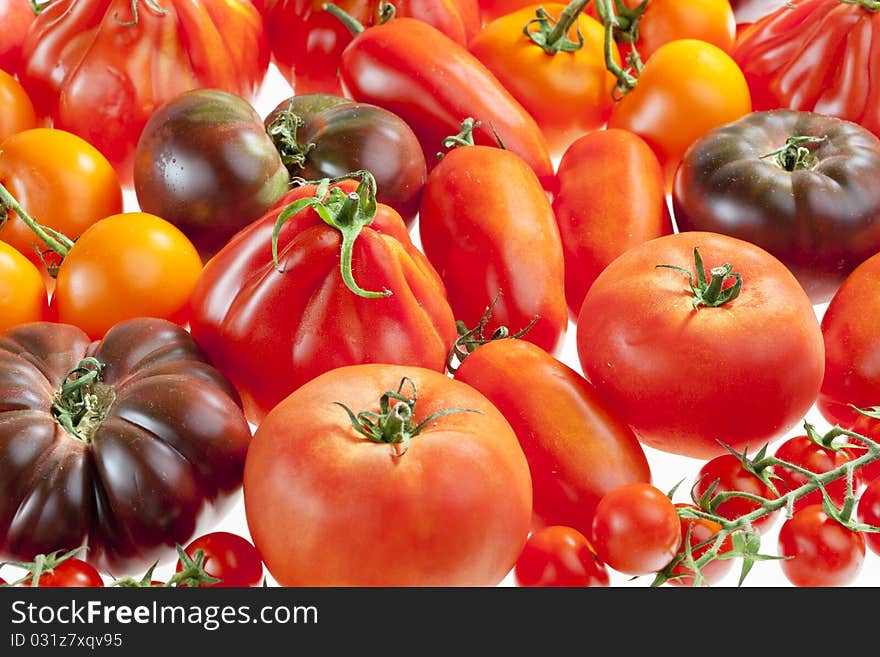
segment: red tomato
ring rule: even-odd
[[[48,293],[41,274],[35,265],[10,245],[0,241],[0,333],[10,327],[28,322],[39,321],[48,319]]]
[[[511,571],[527,539],[530,524],[532,492],[528,465],[513,430],[498,410],[478,391],[441,373],[413,366],[365,364],[332,369],[301,386],[277,405],[259,424],[248,450],[244,478],[244,503],[250,534],[269,571],[281,586],[495,586]]]
[[[599,273],[613,260],[630,247],[673,232],[662,169],[655,155],[643,140],[632,132],[618,129],[597,130],[579,138],[565,151],[557,170],[557,191],[553,200],[553,208],[560,233],[564,253],[566,298],[570,314],[576,318],[588,290]]]
[[[539,347],[520,339],[491,340],[466,356],[455,372],[455,378],[472,386],[485,395],[502,413],[514,429],[528,461],[533,485],[533,509],[536,525],[566,525],[587,535],[591,532],[594,510],[603,495],[617,486],[638,481],[651,483],[651,472],[644,451],[629,427],[610,409],[586,379]]]
[[[686,544],[689,543],[694,562],[703,556],[714,545],[710,542],[722,529],[721,524],[705,518],[680,518],[681,532],[681,542],[678,549],[679,556],[686,557]],[[717,584],[728,574],[733,564],[733,560],[727,559],[713,559],[700,568],[703,586],[710,586]],[[682,586],[693,586],[695,582],[694,572],[685,561],[681,561],[671,568],[671,575],[676,576],[668,581],[669,585]],[[728,537],[723,540],[718,552],[719,555],[732,550],[732,540]],[[689,507],[697,509],[696,505],[677,503],[674,507],[679,508]],[[703,547],[696,547],[704,543]]]
[[[787,579],[797,587],[835,587],[846,586],[855,580],[862,567],[866,551],[865,539],[862,533],[847,528],[824,513],[822,505],[810,505],[798,511],[780,527],[778,539],[778,555],[788,558],[779,561],[780,566]]]
[[[713,497],[719,493],[738,492],[748,493],[770,500],[778,497],[769,486],[753,473],[744,468],[739,458],[728,452],[715,457],[704,463],[698,472],[692,491],[692,496],[697,502],[710,490]],[[733,496],[714,507],[714,513],[730,520],[735,520],[758,509],[760,505],[758,502],[741,497]],[[765,533],[780,515],[778,510],[751,521],[752,527]]]
[[[823,417],[833,424],[839,424],[845,427],[852,426],[861,416],[848,405],[867,408],[880,403],[880,359],[878,355],[877,326],[875,318],[880,317],[880,296],[876,293],[880,286],[880,253],[864,261],[849,274],[827,306],[821,324],[825,348],[825,373],[817,405]]]
[[[34,108],[29,97],[19,82],[9,74],[0,69],[0,106],[4,107],[0,117],[0,142],[12,135],[37,126],[37,120]]]
[[[195,558],[198,550],[204,555],[203,568],[210,577],[218,578],[219,582],[201,585],[201,587],[252,587],[259,586],[263,579],[263,563],[258,551],[251,543],[239,535],[223,531],[214,531],[200,536],[186,546],[185,551],[190,558]],[[184,564],[178,559],[176,571],[181,573]]]
[[[419,232],[423,250],[443,280],[455,318],[469,327],[476,326],[488,306],[496,299],[488,330],[504,325],[516,332],[535,322],[524,338],[553,353],[561,347],[568,321],[564,292],[564,271],[561,241],[551,205],[537,177],[524,160],[511,151],[489,146],[459,146],[445,154],[426,179],[419,211]]]
[[[728,123],[752,111],[748,87],[742,72],[730,56],[718,46],[696,39],[678,39],[661,45],[645,63],[634,89],[625,95],[613,108],[608,126],[631,130],[643,138],[654,150],[663,167],[668,190],[670,189],[676,168],[686,149],[697,139],[712,129]]]
[[[663,492],[648,483],[636,482],[616,487],[605,494],[597,505],[593,521],[591,541],[601,561],[616,571],[631,575],[644,575],[661,570],[676,556],[681,539],[681,524],[674,504]]]
[[[105,217],[87,229],[70,250],[59,268],[52,304],[59,322],[78,326],[94,340],[101,337],[115,324],[129,318],[152,317],[167,319],[185,326],[189,313],[189,299],[202,271],[202,261],[195,247],[178,228],[161,218],[148,213],[130,212]]]
[[[0,32],[0,69],[10,74],[16,73],[20,64],[22,45],[28,29],[35,18],[35,13],[29,0],[5,0],[0,6],[0,24],[3,28]],[[0,106],[7,107],[4,102]]]
[[[793,0],[757,20],[742,32],[732,54],[747,79],[755,109],[790,108],[834,116],[858,123],[880,136],[880,75],[873,64],[880,56],[880,13],[868,3],[833,0]]]
[[[813,404],[822,381],[824,358],[821,330],[809,298],[790,271],[766,251],[750,243],[720,234],[692,231],[655,238],[623,253],[598,276],[586,296],[577,321],[577,350],[584,373],[645,444],[672,453],[706,459],[725,452],[719,440],[740,451],[749,446],[754,451],[798,424]],[[695,249],[702,258],[698,267],[695,262]]]
[[[87,562],[75,557],[67,557],[41,574],[37,581],[37,586],[45,588],[81,587],[103,587],[104,583],[100,574],[94,566]],[[27,580],[21,584],[27,586],[32,586],[31,580]]]
[[[522,587],[608,587],[610,582],[607,570],[584,535],[571,527],[555,525],[545,527],[531,534],[514,567],[515,584]]]
[[[880,480],[874,479],[862,492],[857,505],[857,516],[860,522],[869,525],[876,527],[880,527]],[[867,547],[875,554],[880,555],[880,532],[865,532],[864,535]]]
[[[775,449],[774,456],[780,459],[810,471],[816,474],[821,474],[842,466],[856,457],[858,452],[843,448],[835,450],[829,449],[817,444],[805,435],[799,435],[787,439]],[[808,482],[807,476],[794,470],[780,466],[774,466],[773,471],[781,480],[776,484],[781,495],[798,488]],[[823,486],[837,507],[842,506],[847,490],[846,475]],[[822,504],[823,496],[821,490],[816,490],[794,501],[794,511],[812,504]],[[855,471],[853,486],[858,491],[860,471]]]
[[[874,418],[859,414],[852,426],[850,430],[877,442],[880,442],[880,421]],[[880,460],[875,460],[863,466],[857,470],[855,474],[863,484],[869,484],[880,477]],[[853,448],[853,453],[856,457],[861,456],[864,452],[864,447],[858,447],[860,443],[854,439],[848,441],[857,447]]]
[[[580,14],[561,40],[574,44],[578,43],[578,30],[583,41],[581,47],[575,50],[562,50],[560,44],[546,41],[567,6],[560,3],[530,5],[489,23],[470,41],[469,49],[501,82],[537,121],[546,138],[551,155],[558,157],[579,136],[604,126],[613,105],[612,92],[618,80],[605,66],[604,29],[600,23],[585,14]],[[530,34],[544,34],[540,45],[522,32],[527,25]],[[542,24],[534,22],[540,8],[546,13]],[[616,45],[612,44],[613,58],[620,63]]]
[[[34,21],[23,45],[23,65],[18,74],[41,117],[51,117],[54,126],[78,134],[98,148],[116,168],[125,184],[131,183],[135,147],[147,119],[160,104],[186,90],[201,87],[217,88],[249,99],[254,96],[268,69],[269,51],[260,14],[248,0],[163,0],[151,3],[128,0],[53,0]]]

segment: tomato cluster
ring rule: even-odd
[[[0,548],[5,580],[19,586],[257,586],[268,581],[287,586],[605,586],[632,579],[675,586],[718,585],[766,560],[795,586],[841,586],[855,582],[880,530],[880,369],[877,351],[880,273],[880,88],[871,65],[880,17],[874,0],[572,0],[568,4],[510,0],[295,1],[291,0],[8,0],[0,10],[0,506]],[[654,453],[677,458],[691,481],[662,491]],[[242,501],[243,532],[222,532],[217,523],[235,500]],[[830,429],[805,420],[813,410]]]

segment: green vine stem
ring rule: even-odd
[[[558,20],[554,19],[542,6],[536,10],[536,17],[530,20],[523,28],[523,34],[540,47],[548,54],[554,55],[560,52],[575,52],[583,47],[583,37],[578,22],[578,17],[588,4],[590,0],[572,0],[561,13]],[[572,26],[576,27],[577,41],[573,41],[567,37]]]
[[[333,403],[341,407],[348,415],[354,430],[372,442],[389,444],[395,447],[395,456],[401,457],[408,451],[412,438],[416,437],[427,425],[440,417],[455,413],[465,412],[480,413],[480,411],[462,408],[449,408],[433,413],[418,424],[414,425],[417,390],[415,382],[408,377],[403,377],[396,391],[386,391],[380,399],[379,412],[363,411],[356,413],[343,403],[338,401]],[[403,393],[406,386],[410,388],[410,395]]]
[[[24,222],[49,249],[63,259],[74,245],[73,241],[59,232],[39,223],[26,212],[6,187],[0,184],[0,204],[6,211],[11,210]]]
[[[712,268],[709,272],[711,278],[706,278],[706,272],[702,258],[697,247],[694,247],[694,261],[697,280],[696,284],[690,270],[672,264],[657,264],[656,268],[668,268],[685,274],[694,297],[692,301],[693,307],[696,311],[700,306],[715,307],[723,305],[733,300],[740,294],[743,282],[740,274],[732,271],[732,266],[729,262],[722,266]],[[727,285],[729,280],[735,281],[732,285]]]
[[[596,0],[595,1],[596,12],[605,30],[604,49],[605,67],[618,79],[614,92],[616,101],[634,89],[637,83],[637,79],[643,68],[635,43],[638,38],[638,24],[648,4],[648,0],[644,0],[638,7],[630,9],[626,7],[621,0]],[[625,70],[613,58],[613,45],[622,41],[629,46],[628,66]]]
[[[824,473],[818,474],[766,453],[766,444],[753,460],[725,445],[728,450],[742,460],[745,468],[768,481],[774,468],[783,468],[802,473],[808,480],[803,485],[773,499],[738,491],[724,491],[715,493],[712,486],[702,498],[694,500],[698,508],[681,507],[677,510],[682,519],[707,519],[719,524],[722,529],[711,538],[692,546],[685,540],[685,546],[664,569],[656,574],[652,586],[658,586],[681,575],[673,575],[673,569],[683,562],[691,572],[686,577],[693,577],[693,585],[700,586],[704,581],[701,569],[715,559],[742,559],[742,569],[739,580],[740,585],[756,561],[779,559],[783,557],[760,554],[760,537],[752,524],[762,517],[783,509],[791,516],[794,502],[814,491],[822,490],[824,512],[852,531],[880,532],[880,528],[855,522],[852,515],[856,506],[854,474],[857,469],[880,459],[880,444],[864,435],[836,426],[823,435],[818,434],[813,426],[805,422],[806,433],[820,444],[832,449],[847,447],[853,448],[853,444],[839,444],[838,438],[845,437],[856,441],[864,451],[860,456]],[[721,503],[736,497],[747,499],[756,503],[756,509],[733,520],[718,515],[715,511]],[[847,489],[842,506],[837,508],[825,490],[825,485],[845,477]],[[853,409],[872,418],[880,419],[880,407]],[[695,559],[693,553],[704,548],[707,550]],[[723,551],[727,542],[733,545],[731,549]]]
[[[775,157],[776,163],[783,169],[790,172],[801,170],[812,170],[818,164],[818,159],[813,153],[811,149],[803,144],[817,144],[825,141],[827,137],[803,136],[794,136],[787,138],[783,146],[769,153],[762,155],[759,159]]]
[[[355,282],[352,270],[352,260],[354,243],[364,227],[372,223],[377,210],[375,178],[367,171],[359,171],[337,178],[325,178],[318,182],[315,196],[296,200],[286,206],[277,217],[272,236],[272,254],[275,267],[281,273],[285,273],[280,264],[278,251],[280,231],[285,223],[300,212],[311,207],[327,225],[339,231],[342,236],[340,263],[340,272],[345,285],[355,294],[361,297],[370,299],[390,296],[392,292],[386,288],[381,291],[366,291]],[[360,177],[360,183],[355,191],[347,194],[338,187],[330,188],[331,183]]]
[[[32,587],[39,587],[39,580],[42,575],[51,572],[63,562],[86,550],[87,546],[83,545],[67,551],[59,549],[48,554],[37,554],[32,562],[7,561],[0,563],[0,567],[8,565],[23,569],[27,572],[20,578],[12,582],[0,585],[4,587],[14,587],[24,585]]]
[[[176,544],[176,548],[181,570],[177,570],[166,582],[156,583],[153,579],[153,574],[158,562],[153,563],[140,580],[129,576],[119,578],[114,580],[111,586],[131,588],[155,588],[188,587],[196,588],[221,582],[222,580],[208,574],[204,566],[206,556],[203,550],[197,548],[191,558],[180,544]]]

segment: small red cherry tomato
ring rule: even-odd
[[[705,518],[682,518],[680,519],[681,533],[681,542],[679,546],[679,552],[683,557],[686,553],[686,541],[691,545],[691,555],[695,561],[704,555],[714,544],[709,541],[721,531],[722,527],[719,523]],[[703,585],[710,586],[716,584],[725,577],[733,565],[733,561],[729,559],[713,559],[700,568]],[[676,578],[668,580],[669,584],[679,586],[693,586],[695,582],[694,572],[684,561],[680,561],[672,568],[671,572]],[[733,547],[730,538],[725,538],[718,552],[719,556]],[[697,508],[694,504],[676,503],[675,508]]]
[[[869,525],[876,527],[880,527],[880,480],[874,480],[862,492],[857,505],[857,516],[860,522]],[[875,554],[880,555],[880,532],[865,532],[864,535],[867,546]]]
[[[606,568],[585,536],[574,528],[558,525],[553,525],[542,528],[530,535],[514,567],[514,574],[517,585],[523,587],[609,587],[609,576]]]
[[[696,502],[712,489],[711,495],[737,491],[771,499],[778,497],[767,484],[754,474],[745,469],[737,457],[730,453],[717,456],[708,461],[699,469],[692,493]],[[757,510],[760,506],[758,502],[741,497],[734,496],[718,504],[713,511],[719,515],[730,520],[735,520],[742,516]],[[777,511],[758,518],[751,523],[756,530],[765,531],[779,515]]]
[[[220,580],[219,582],[201,585],[201,587],[252,587],[260,585],[263,578],[263,563],[260,555],[254,545],[239,535],[223,531],[215,531],[201,536],[192,541],[184,550],[192,558],[196,558],[196,551],[201,550],[204,555],[203,567],[207,574]],[[179,558],[176,571],[180,572],[184,567]]]

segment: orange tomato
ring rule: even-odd
[[[552,155],[559,156],[577,137],[602,127],[609,116],[613,102],[612,93],[617,80],[606,68],[604,53],[604,29],[598,21],[582,13],[568,31],[567,38],[576,44],[578,28],[583,38],[583,45],[575,51],[548,52],[523,33],[524,27],[532,21],[541,7],[554,19],[558,20],[566,5],[559,3],[530,5],[490,22],[470,42],[469,49],[502,83],[538,123],[547,141]],[[532,23],[528,30],[533,33],[540,31],[538,24]],[[617,48],[613,46],[613,58],[620,63]]]
[[[202,262],[196,249],[187,237],[170,222],[151,214],[140,212],[131,212],[113,215],[100,220],[84,232],[63,260],[59,269],[52,304],[59,322],[77,325],[93,339],[98,339],[117,322],[134,317],[157,317],[184,324],[188,321],[188,304],[190,295],[201,273]]]
[[[123,211],[122,189],[115,171],[103,155],[83,139],[65,131],[48,128],[32,128],[15,134],[0,142],[0,180],[28,214],[41,224],[59,232],[73,240],[98,219]],[[35,243],[41,250],[45,247],[26,224],[14,214],[10,212],[9,220],[0,231],[0,239],[10,244],[32,260],[36,258]]]
[[[41,275],[37,267],[11,246],[0,240],[0,331],[28,322],[44,320],[48,318],[48,294]]]
[[[648,59],[635,87],[615,105],[608,123],[608,128],[621,128],[637,133],[652,147],[663,167],[668,191],[670,190],[675,171],[686,149],[698,138],[710,130],[730,122],[751,112],[751,101],[748,87],[743,73],[731,57],[717,46],[695,39],[681,39],[665,43]]]
[[[0,70],[0,108],[0,141],[14,134],[37,126],[37,119],[33,105],[28,95],[18,81],[7,72]]]

